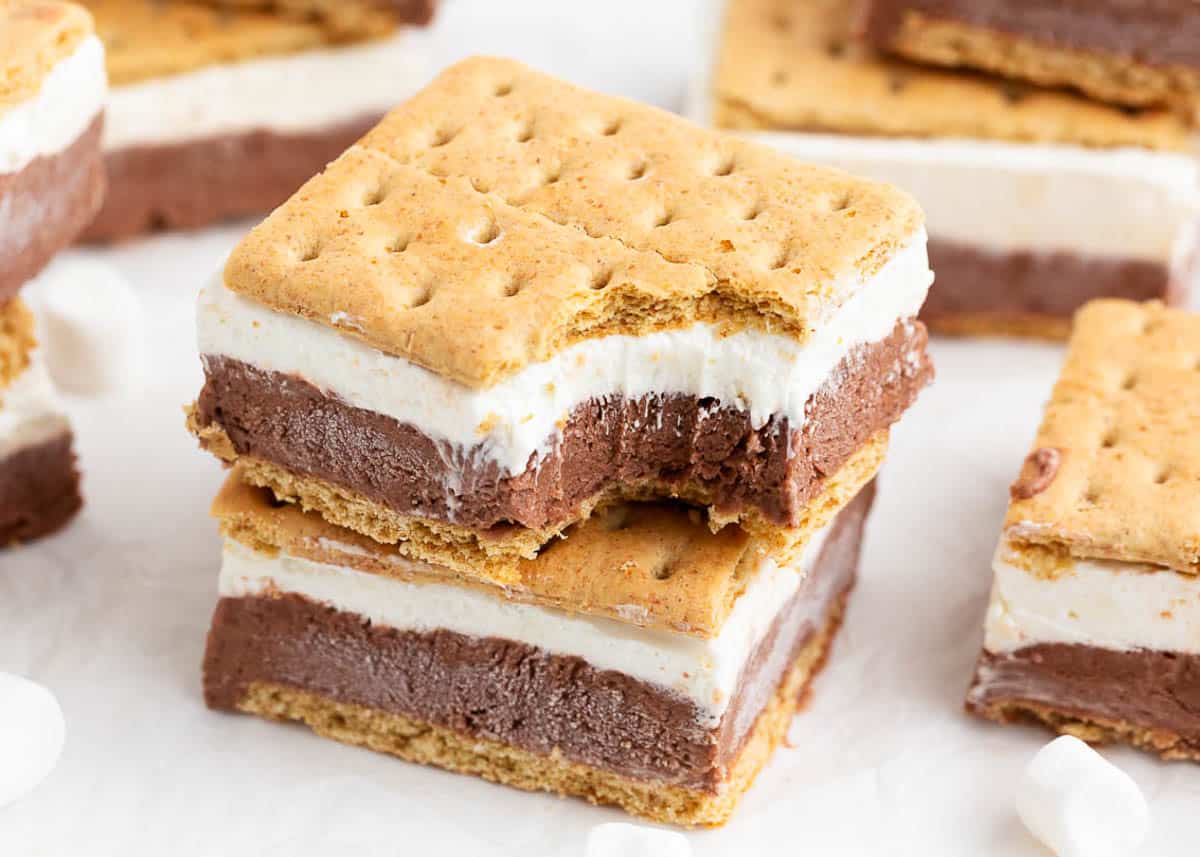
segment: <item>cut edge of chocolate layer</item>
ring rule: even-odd
[[[1159,299],[1170,305],[1182,304],[1187,296],[1190,270],[1174,271],[1166,264],[1130,258],[1102,258],[1065,252],[999,251],[937,238],[929,243],[931,263],[938,277],[921,312],[921,319],[936,333],[952,335],[1007,335],[1058,340],[1068,337],[1074,313],[1092,299],[1119,298],[1140,302]]]
[[[31,541],[52,534],[66,525],[81,508],[80,477],[76,467],[72,432],[66,431],[45,441],[18,450],[0,460],[0,548]]]
[[[101,114],[96,116],[82,133],[65,149],[54,154],[35,158],[17,172],[0,174],[0,253],[0,304],[11,298],[44,268],[57,253],[72,243],[99,209],[105,194],[106,180],[101,153],[103,118]]]
[[[209,449],[228,462],[252,457],[301,478],[310,478],[360,496],[398,515],[439,522],[492,537],[517,527],[544,534],[557,532],[586,514],[586,507],[617,485],[644,485],[712,508],[712,520],[719,525],[753,515],[774,528],[795,528],[826,478],[837,471],[866,442],[900,418],[932,376],[923,324],[901,320],[884,340],[857,348],[844,358],[807,403],[805,424],[793,429],[785,417],[775,417],[756,430],[748,412],[696,396],[680,394],[649,395],[631,401],[618,397],[595,398],[576,407],[555,437],[547,456],[532,456],[524,474],[508,475],[478,446],[463,450],[434,440],[417,428],[382,414],[351,406],[298,377],[266,372],[230,358],[205,355],[206,382],[191,417],[192,429]]]
[[[982,652],[965,705],[967,712],[1000,723],[1036,723],[1092,743],[1125,743],[1168,759],[1200,760],[1200,655],[1142,649],[1123,651],[1076,644],[1049,643],[1029,645],[1010,653]]]
[[[302,723],[323,737],[389,754],[410,762],[475,776],[517,789],[581,798],[598,805],[616,806],[631,814],[661,823],[685,826],[721,826],[731,817],[738,803],[788,732],[793,716],[803,707],[812,682],[827,661],[830,647],[841,623],[845,594],[818,633],[809,638],[757,720],[732,765],[723,787],[715,791],[642,780],[571,760],[559,752],[538,753],[493,739],[470,736],[437,724],[361,705],[343,703],[299,688],[264,682],[251,682],[241,691],[232,708],[270,719]]]
[[[379,122],[379,114],[302,132],[285,133],[255,130],[180,142],[131,146],[106,152],[104,159],[109,178],[109,192],[99,212],[79,239],[85,243],[122,241],[152,231],[196,228],[235,218],[263,214],[276,207]]]

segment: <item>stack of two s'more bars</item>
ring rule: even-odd
[[[103,48],[94,34],[91,18],[82,8],[67,3],[15,0],[0,4],[0,234],[0,548],[48,534],[65,524],[81,506],[71,431],[36,348],[33,316],[17,295],[23,286],[43,269],[56,253],[72,242],[101,204],[105,186],[100,141],[106,85]]]
[[[918,313],[931,282],[921,211],[903,192],[823,168],[802,166],[767,149],[705,131],[648,107],[586,92],[506,60],[476,59],[457,65],[392,114],[249,234],[199,300],[199,339],[207,380],[188,422],[205,447],[234,467],[213,509],[226,539],[219,594],[203,671],[208,705],[300,722],[342,741],[530,790],[576,795],[664,822],[721,824],[781,738],[837,627],[856,573],[859,545],[890,428],[932,376]]]
[[[233,217],[266,214],[369,129],[397,102],[426,82],[429,71],[423,31],[433,16],[435,0],[279,0],[87,0],[107,49],[111,85],[103,144],[111,188],[106,203],[83,237],[87,240],[116,240],[161,228],[195,228]]]
[[[1091,299],[1107,297],[1182,304],[1196,281],[1200,206],[1195,148],[1196,104],[1200,104],[1200,19],[1194,3],[1034,0],[721,0],[719,47],[696,110],[703,118],[769,143],[802,160],[824,163],[897,184],[915,195],[928,216],[931,263],[939,278],[922,315],[935,332],[1066,338],[1073,313]]]

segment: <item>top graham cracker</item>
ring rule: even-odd
[[[298,53],[327,46],[332,41],[321,22],[246,10],[222,9],[196,3],[165,3],[152,0],[85,0],[96,19],[96,28],[106,47],[110,84],[119,86],[188,72],[214,65],[244,62],[265,57]]]
[[[581,89],[504,59],[472,58],[449,69],[301,189],[243,241],[225,267],[228,288],[279,311],[301,315],[471,387],[484,387],[579,340],[610,334],[638,334],[710,320],[731,327],[758,326],[803,339],[900,249],[922,238],[923,217],[914,199],[895,188],[793,161],[772,150],[701,128],[656,109]]]
[[[893,137],[957,137],[1031,143],[1063,143],[1098,148],[1133,146],[1166,150],[1187,150],[1191,132],[1185,119],[1168,110],[1138,111],[1107,105],[1065,91],[1040,89],[1009,80],[968,72],[936,69],[881,56],[857,41],[858,17],[845,0],[728,0],[712,95],[714,120],[718,126],[743,130],[788,130]]]
[[[1014,498],[1005,521],[1009,542],[1050,547],[1075,557],[1155,564],[1186,573],[1200,573],[1200,316],[1150,303],[1105,300],[1092,302],[1077,314],[1066,361],[1037,437],[1034,449],[1013,489]]]
[[[339,39],[356,39],[373,37],[387,32],[397,24],[420,26],[428,25],[434,16],[436,0],[207,0],[212,5],[245,9],[257,9],[302,19],[320,21],[332,37]]]
[[[84,40],[93,33],[92,17],[82,7],[69,3],[28,0],[0,0],[0,114],[34,97],[40,90],[47,75],[61,61],[72,55]]]
[[[521,560],[518,577],[506,586],[463,577],[450,570],[404,557],[398,546],[381,544],[367,537],[326,522],[317,512],[306,512],[292,504],[275,504],[270,490],[248,486],[235,467],[211,508],[225,536],[268,555],[281,552],[313,561],[414,582],[438,582],[483,590],[504,598],[703,637],[715,637],[763,558],[743,529],[730,525],[713,534],[700,511],[677,504],[639,503],[615,506],[571,528],[566,539],[555,541],[534,559]]]

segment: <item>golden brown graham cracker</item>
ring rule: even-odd
[[[897,189],[824,168],[802,165],[765,147],[709,131],[654,108],[584,90],[505,59],[475,58],[451,67],[279,208],[235,249],[224,272],[231,290],[280,312],[300,315],[470,387],[485,387],[580,340],[617,333],[637,335],[707,321],[734,328],[759,327],[804,340],[872,275],[918,237],[924,219],[915,201]]]
[[[296,504],[278,504],[269,490],[248,485],[235,467],[211,508],[225,537],[270,556],[280,553],[316,562],[407,581],[449,583],[484,591],[493,596],[707,638],[717,636],[740,596],[759,569],[763,557],[752,537],[735,525],[711,532],[700,510],[673,503],[625,503],[612,506],[572,527],[533,558],[517,562],[517,579],[500,585],[448,568],[408,559],[400,547],[384,544],[332,524],[314,512],[305,512]]]
[[[1196,116],[1200,105],[1200,69],[1181,64],[1161,65],[1140,61],[1137,57],[1098,50],[1058,46],[1044,39],[941,18],[910,9],[901,18],[899,27],[889,35],[887,49],[913,61],[941,66],[973,68],[1046,87],[1069,87],[1102,102],[1134,108],[1169,106],[1188,116]]]
[[[1168,730],[1145,726],[1123,720],[1085,716],[1050,705],[1022,700],[1002,700],[984,705],[967,705],[970,712],[986,719],[1005,724],[1025,722],[1038,723],[1060,734],[1073,736],[1092,744],[1128,744],[1145,751],[1154,753],[1167,760],[1185,760],[1200,761],[1200,748],[1190,743],[1178,734]]]
[[[265,57],[293,54],[324,47],[335,41],[319,21],[297,19],[249,10],[222,9],[191,2],[162,3],[151,0],[85,0],[95,17],[97,31],[105,43],[110,83],[119,86],[193,71],[212,65],[244,62]]]
[[[341,40],[357,40],[374,37],[390,32],[397,24],[423,26],[430,23],[436,7],[436,0],[208,0],[212,6],[265,11],[301,20],[319,21],[333,38]]]
[[[958,313],[951,315],[946,315],[922,319],[934,335],[953,337],[1014,337],[1059,342],[1068,340],[1071,330],[1071,319],[1027,313],[1017,314]]]
[[[83,41],[94,32],[93,21],[87,11],[75,4],[45,0],[9,0],[0,3],[0,115],[37,94],[50,70],[61,61],[72,55]]]
[[[603,513],[603,522],[593,527],[614,525],[608,511],[617,504],[674,498],[696,506],[709,506],[714,499],[695,486],[654,483],[615,485],[584,503],[574,520],[541,531],[514,526],[487,533],[440,521],[404,515],[349,490],[319,479],[292,473],[272,463],[252,457],[238,456],[225,432],[217,426],[199,427],[194,420],[194,409],[188,412],[188,429],[200,440],[201,446],[228,464],[236,464],[239,479],[253,486],[269,489],[278,499],[299,505],[339,528],[355,532],[381,545],[394,545],[398,555],[443,569],[447,575],[505,585],[520,584],[526,575],[538,576],[537,567],[527,567],[549,543],[557,541],[571,525]],[[701,519],[712,532],[736,524],[750,535],[756,553],[773,555],[781,562],[790,561],[816,530],[824,526],[877,475],[886,454],[889,433],[885,430],[873,437],[834,474],[826,479],[820,494],[809,502],[798,526],[786,529],[762,519],[756,510],[748,509],[742,517],[724,517],[711,513]],[[673,606],[663,604],[665,623],[712,629],[746,583],[735,575],[745,567],[738,564],[733,581],[712,577],[696,590],[707,594]],[[602,612],[606,607],[603,597],[581,578],[579,590],[551,595],[552,580],[539,584],[541,596],[578,604],[591,598]],[[248,529],[244,518],[240,531],[251,546],[267,548],[281,537],[266,530],[252,534],[264,524],[257,518]],[[623,593],[654,565],[638,570],[630,580],[614,587],[609,596]],[[573,545],[560,553],[579,557]]]
[[[1190,144],[1189,122],[1169,109],[1132,112],[1064,91],[1043,90],[1000,78],[927,67],[880,56],[856,41],[855,18],[843,0],[729,0],[713,83],[714,120],[718,126],[732,129],[818,131],[868,136],[961,137],[1021,142],[1064,143],[1092,147],[1138,146],[1155,149],[1186,150]]]
[[[1065,363],[1031,452],[1013,489],[1014,498],[1007,513],[1004,536],[1015,545],[1039,545],[1081,558],[1097,558],[1158,565],[1186,573],[1200,573],[1200,383],[1200,316],[1153,302],[1142,304],[1116,300],[1093,301],[1078,312]]]
[[[847,596],[843,595],[827,615],[824,626],[804,647],[758,719],[723,788],[713,793],[636,779],[567,760],[559,754],[537,754],[492,740],[464,735],[446,728],[366,707],[335,702],[305,690],[270,684],[252,684],[237,705],[241,711],[273,719],[302,722],[324,737],[394,755],[406,761],[433,766],[525,790],[546,792],[585,799],[594,804],[615,806],[637,816],[661,823],[685,826],[721,826],[731,817],[742,797],[786,735],[794,715],[803,705],[805,692],[826,661],[830,647],[840,625]]]
[[[3,391],[29,366],[31,354],[36,345],[34,317],[25,304],[15,298],[0,304],[0,409],[3,405]]]

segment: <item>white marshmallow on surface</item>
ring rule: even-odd
[[[37,315],[39,340],[46,365],[55,384],[60,390],[81,395],[97,395],[118,390],[135,393],[142,387],[145,371],[143,309],[128,282],[110,264],[78,256],[59,258],[29,286],[29,302]]]
[[[692,851],[687,839],[678,832],[625,823],[605,823],[593,827],[588,834],[586,857],[691,857]]]
[[[65,740],[65,722],[61,708],[52,693],[41,685],[12,674],[0,673],[0,808],[14,802],[29,792],[48,776],[58,762]]]
[[[1017,797],[1017,812],[1024,824],[1036,838],[1061,857],[1131,857],[1148,835],[1151,822],[1148,806],[1137,784],[1126,774],[1082,741],[1072,736],[1061,736],[1043,747],[1026,767]]]

